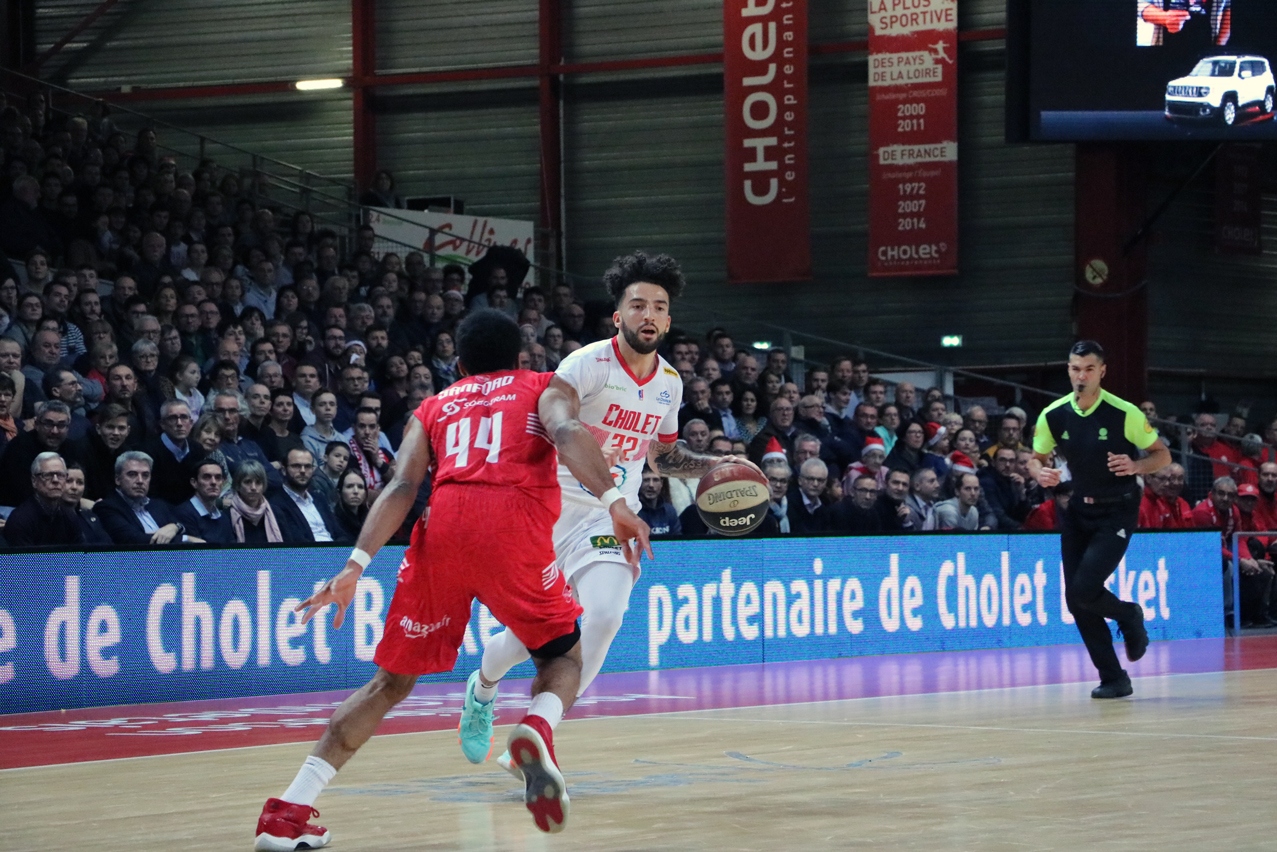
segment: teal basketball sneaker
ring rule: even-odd
[[[474,693],[481,673],[476,669],[468,679],[464,703],[458,730],[461,749],[467,760],[473,764],[481,764],[490,756],[493,745],[493,722],[495,699],[483,705],[475,699]]]

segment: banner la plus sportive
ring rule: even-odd
[[[956,275],[958,251],[957,176],[957,0],[869,0],[869,194],[868,275],[875,276]]]

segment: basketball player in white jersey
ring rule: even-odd
[[[680,294],[685,282],[677,262],[667,255],[636,254],[617,258],[602,278],[617,307],[613,319],[620,334],[585,346],[564,358],[555,374],[576,391],[573,413],[597,439],[611,467],[616,488],[604,495],[593,495],[561,465],[559,471],[563,507],[553,535],[557,562],[584,611],[581,621],[582,670],[578,695],[583,693],[601,669],[608,650],[621,625],[639,569],[630,567],[613,535],[607,504],[622,496],[635,512],[640,506],[638,494],[645,462],[662,475],[698,479],[716,464],[741,459],[694,453],[678,436],[678,417],[683,387],[679,373],[656,353],[671,325],[670,302]],[[529,658],[529,651],[507,630],[493,636],[485,648],[480,668],[470,676],[459,732],[463,754],[473,763],[482,763],[491,754],[493,707],[498,681],[514,666]],[[498,761],[506,767],[506,754]]]

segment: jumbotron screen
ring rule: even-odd
[[[1276,139],[1274,65],[1277,61],[1277,0],[1009,0],[1028,3],[1027,40],[1028,138],[1039,141],[1204,139],[1238,141]]]

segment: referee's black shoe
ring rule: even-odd
[[[1130,604],[1134,609],[1134,614],[1132,618],[1119,623],[1119,629],[1123,637],[1128,661],[1135,662],[1142,658],[1146,652],[1149,642],[1148,634],[1144,624],[1144,615],[1142,606],[1135,604]]]
[[[1121,679],[1101,684],[1091,691],[1092,699],[1115,699],[1129,696],[1133,694],[1133,689],[1130,677],[1124,674]]]

